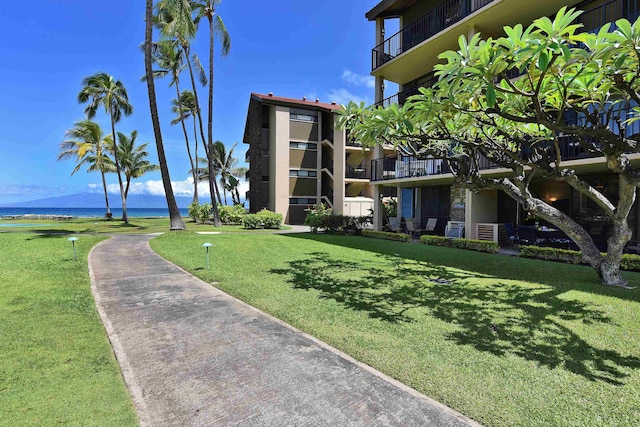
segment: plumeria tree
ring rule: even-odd
[[[578,10],[562,8],[553,20],[546,17],[535,20],[527,29],[520,25],[505,28],[506,37],[483,39],[477,34],[470,38],[459,37],[459,51],[449,51],[439,55],[443,62],[436,67],[437,84],[432,88],[422,90],[401,107],[375,108],[351,103],[342,111],[341,124],[349,128],[352,136],[369,145],[382,143],[394,144],[403,154],[440,159],[447,163],[458,184],[472,190],[499,189],[518,202],[526,211],[556,226],[569,236],[581,250],[583,258],[597,271],[605,285],[628,287],[619,269],[623,248],[632,235],[627,220],[635,200],[640,174],[629,157],[640,151],[638,135],[631,135],[630,125],[639,117],[640,91],[640,21],[631,23],[623,19],[603,26],[595,33],[582,32]],[[533,194],[529,185],[535,179],[551,179],[565,183],[599,207],[613,225],[605,253],[601,253],[589,233],[570,216]],[[614,197],[593,186],[580,170],[567,161],[567,145],[579,148],[586,155],[602,158],[606,170],[617,178],[617,190]],[[499,176],[483,174],[480,169],[488,161],[509,171]]]

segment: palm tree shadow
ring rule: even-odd
[[[514,355],[550,368],[562,368],[593,381],[601,381],[621,386],[630,369],[640,369],[640,358],[597,347],[590,344],[567,326],[567,322],[581,322],[586,325],[603,323],[612,324],[611,320],[597,305],[561,297],[565,290],[538,284],[527,286],[513,284],[490,275],[483,275],[390,255],[378,254],[374,260],[349,260],[333,258],[326,252],[312,252],[303,258],[289,262],[287,268],[271,270],[271,273],[287,276],[294,289],[319,291],[321,298],[334,300],[349,309],[366,312],[371,318],[393,323],[415,322],[424,314],[456,326],[456,331],[447,334],[445,338],[460,345],[472,346],[479,351],[501,356]]]

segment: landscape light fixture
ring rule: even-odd
[[[68,238],[68,241],[72,242],[73,252],[73,258],[75,262],[77,260],[75,244],[75,240],[76,241],[79,239],[76,237],[72,237]]]
[[[209,247],[213,246],[212,243],[207,242],[202,245],[202,246],[206,248],[206,267],[208,271],[210,269],[209,254]]]

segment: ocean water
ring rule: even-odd
[[[0,217],[7,215],[23,215],[27,214],[44,215],[68,215],[76,217],[94,217],[103,218],[106,211],[105,208],[40,208],[36,208],[30,207],[26,208],[12,207],[0,207]],[[129,217],[168,217],[170,212],[165,208],[128,208],[127,210]],[[114,208],[111,210],[114,218],[120,218],[122,215],[122,209]],[[179,209],[182,216],[187,218],[187,209]]]

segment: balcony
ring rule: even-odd
[[[375,104],[377,106],[387,107],[393,104],[397,104],[401,106],[405,103],[408,97],[419,94],[419,88],[424,87],[426,88],[431,87],[436,83],[437,79],[435,76],[423,83],[413,88],[409,88],[395,94],[390,97],[383,99],[382,101]]]
[[[640,0],[611,0],[597,7],[585,11],[576,21],[583,24],[582,31],[591,32],[597,32],[603,24],[613,22],[624,17],[632,23],[637,19],[640,14]]]
[[[429,11],[424,15],[383,42],[372,50],[372,69],[374,70],[382,65],[398,56],[466,17],[495,0],[445,0]]]
[[[370,174],[368,169],[364,165],[352,166],[347,165],[345,168],[345,178],[350,179],[370,179]]]

